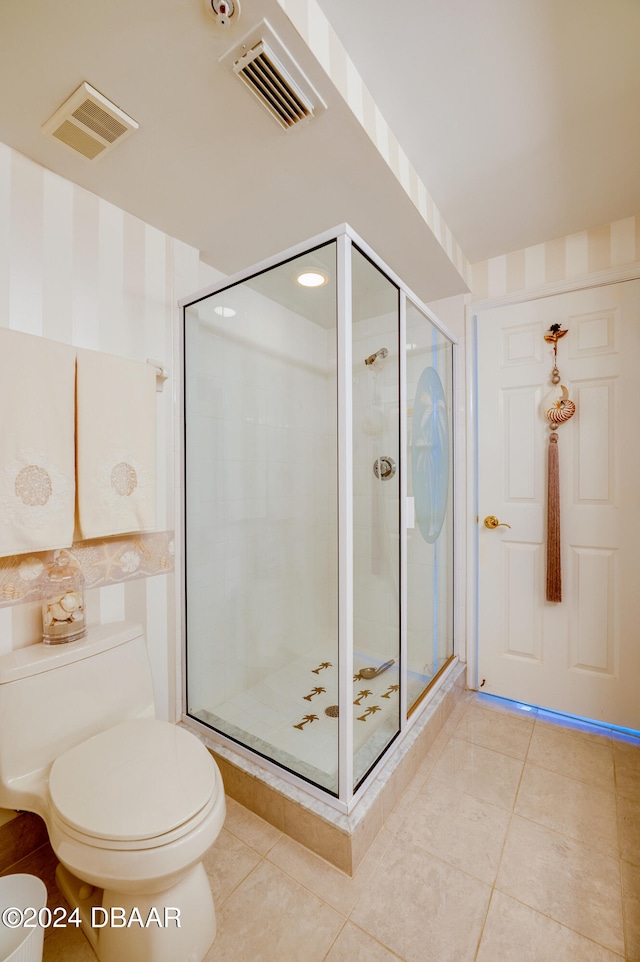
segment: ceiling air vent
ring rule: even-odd
[[[313,116],[313,106],[293,80],[290,75],[264,41],[261,41],[234,65],[234,70],[282,126],[287,130],[300,121]]]
[[[317,111],[327,106],[265,19],[233,49],[221,58],[222,63],[232,64],[233,69],[282,128],[289,129],[301,121],[311,119]]]
[[[94,159],[111,149],[140,125],[85,81],[71,96],[52,116],[42,127],[44,131],[89,159]]]

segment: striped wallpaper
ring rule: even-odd
[[[158,435],[157,474],[158,482],[157,535],[85,543],[78,549],[83,563],[91,566],[92,576],[86,598],[88,624],[105,623],[125,618],[139,620],[146,629],[160,716],[173,718],[176,664],[175,589],[173,570],[174,486],[174,390],[177,299],[198,289],[209,280],[202,275],[198,251],[170,237],[0,144],[0,326],[141,361],[149,357],[163,361],[171,375],[157,399]],[[40,606],[29,591],[28,574],[49,556],[28,556],[2,560],[0,575],[0,653],[41,640]]]
[[[640,214],[602,226],[562,237],[520,250],[498,256],[472,265],[471,272],[472,301],[477,301],[501,297],[523,291],[538,290],[550,285],[583,278],[616,268],[630,267],[640,262]]]

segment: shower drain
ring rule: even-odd
[[[330,705],[325,710],[325,715],[332,717],[338,717],[339,713],[339,705]]]

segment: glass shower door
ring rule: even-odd
[[[185,417],[187,640],[187,714],[225,736],[336,795],[338,790],[338,721],[324,710],[338,702],[337,532],[336,244],[332,242],[209,296],[188,307],[185,313]],[[306,272],[321,280],[316,288],[303,286],[300,276]]]
[[[452,435],[453,349],[451,343],[422,311],[407,300],[406,319],[407,441],[407,494],[411,504],[412,523],[407,532],[407,705],[409,714],[418,703],[432,681],[453,655],[453,588]]]
[[[400,527],[399,502],[400,480],[399,407],[399,289],[354,246],[352,258],[353,508],[353,607],[354,669],[353,706],[354,786],[360,782],[400,730]]]

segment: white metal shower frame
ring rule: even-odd
[[[456,363],[457,339],[351,227],[345,223],[305,241],[180,300],[180,319],[178,345],[181,373],[184,380],[184,311],[198,302],[325,244],[337,242],[337,294],[338,496],[338,624],[339,704],[348,704],[351,698],[353,670],[353,499],[352,428],[353,414],[352,389],[352,245],[356,246],[399,290],[399,389],[400,419],[399,446],[401,461],[399,493],[400,505],[400,733],[382,754],[367,776],[353,793],[353,714],[349,712],[339,715],[338,762],[338,798],[261,755],[256,765],[345,814],[349,815],[394,752],[394,748],[417,720],[429,701],[429,696],[411,716],[407,719],[407,633],[406,626],[407,592],[406,561],[407,539],[407,470],[405,457],[407,436],[406,351],[406,305],[408,299],[452,344],[452,417],[455,431]],[[178,515],[182,522],[176,553],[180,571],[176,596],[182,665],[186,665],[186,615],[184,601],[186,588],[185,525],[185,459],[182,440],[179,445]],[[212,729],[186,714],[186,672],[178,671],[181,682],[181,719],[188,726],[211,738]],[[215,740],[243,758],[256,761],[256,752],[214,730]],[[454,654],[456,649],[458,584],[455,575],[455,551],[458,522],[454,511],[453,558]],[[184,426],[184,383],[178,398],[178,424]],[[444,682],[455,664],[455,660],[441,675],[434,689]]]

